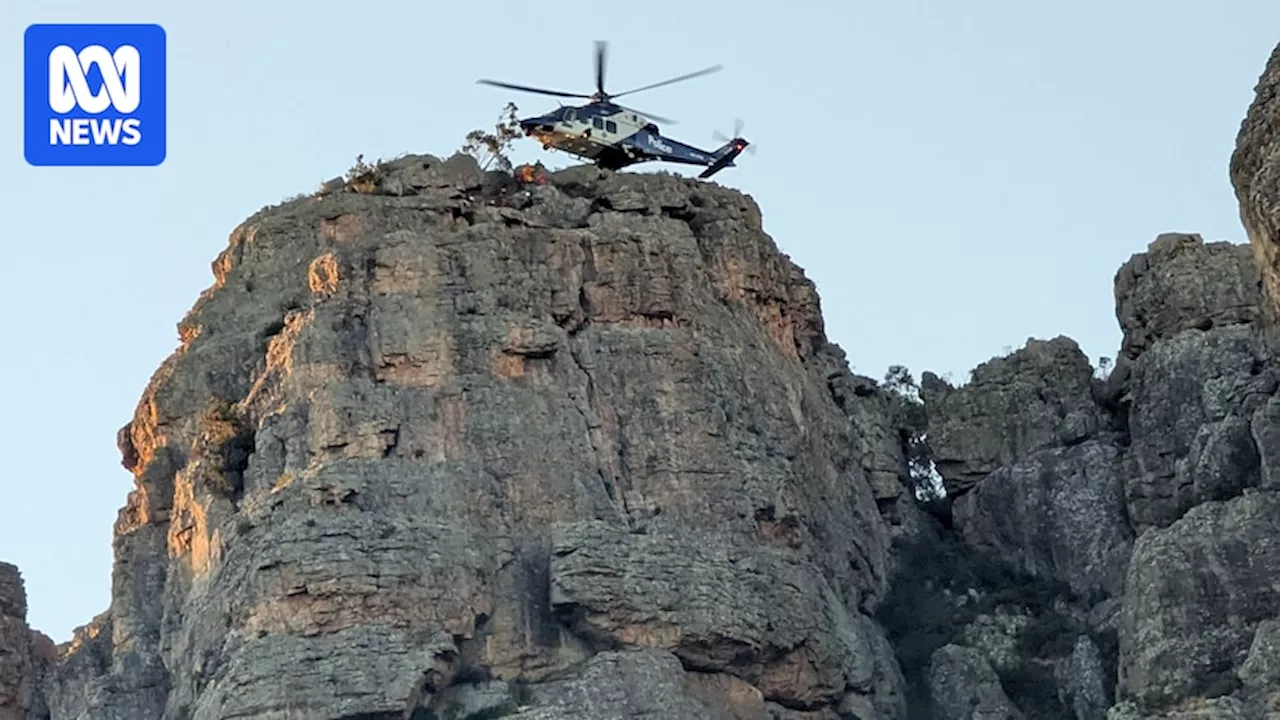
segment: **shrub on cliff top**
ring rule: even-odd
[[[492,132],[477,129],[470,132],[467,136],[461,151],[476,158],[482,170],[488,170],[492,164],[501,172],[509,172],[514,168],[508,154],[514,141],[523,135],[517,115],[517,107],[512,103],[507,103]]]

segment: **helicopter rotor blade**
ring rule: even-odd
[[[717,142],[727,143],[734,139],[740,138],[745,124],[741,118],[735,120],[733,137],[729,137],[718,130],[713,130],[713,137]]]
[[[713,131],[713,137],[717,140],[723,142],[727,142],[732,139],[741,137],[745,122],[741,119],[735,119],[733,138],[728,137],[718,130]]]
[[[604,85],[606,64],[607,41],[596,41],[595,46],[596,89],[601,96],[605,95]]]
[[[656,115],[629,107],[618,105],[616,106],[645,117],[658,123],[667,124],[667,125],[676,124],[675,120]]]
[[[720,71],[724,67],[721,65],[716,65],[711,67],[667,80],[616,94],[611,96],[613,98],[621,97],[627,95],[649,90],[698,77]]]
[[[477,80],[477,84],[481,84],[539,94],[563,97],[584,98],[592,97],[590,95],[551,90],[507,83],[485,79]]]

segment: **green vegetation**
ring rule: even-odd
[[[932,653],[949,643],[965,644],[964,631],[979,615],[991,615],[1003,610],[1026,618],[1015,641],[1018,660],[1012,667],[995,667],[1004,691],[1028,718],[1047,720],[1074,720],[1072,711],[1060,700],[1054,671],[1056,662],[1070,655],[1080,634],[1090,634],[1099,649],[1110,680],[1107,692],[1112,695],[1119,647],[1114,633],[1094,634],[1064,610],[1069,606],[1089,606],[1102,598],[1075,598],[1067,585],[1035,577],[990,552],[967,545],[952,528],[950,501],[934,464],[928,441],[928,411],[912,373],[903,366],[891,366],[879,386],[890,399],[891,422],[898,432],[917,504],[935,520],[930,532],[898,540],[894,547],[900,570],[876,616],[893,644],[908,685],[909,717],[913,720],[931,720],[937,716],[926,685]],[[1110,363],[1100,362],[1104,372]]]
[[[944,487],[934,465],[927,437],[927,412],[917,383],[907,367],[896,365],[889,368],[880,387],[887,392],[893,403],[891,407],[893,425],[897,428],[905,457],[914,495],[926,511],[945,522],[949,522],[949,504]]]
[[[476,158],[482,170],[488,170],[491,165],[503,172],[512,172],[513,166],[508,154],[515,140],[523,136],[517,115],[517,106],[508,102],[492,132],[477,129],[470,132],[460,151]]]
[[[196,452],[207,464],[202,465],[202,481],[216,492],[233,500],[238,500],[243,489],[243,473],[247,469],[249,458],[254,451],[255,432],[248,421],[236,407],[226,401],[214,400],[208,404],[200,419],[200,434],[198,438]]]
[[[1058,687],[1052,663],[1037,659],[1025,659],[1014,668],[997,670],[1001,685],[1007,695],[1023,712],[1027,717],[1042,720],[1076,720],[1074,713],[1062,703],[1058,696]]]
[[[1050,660],[1070,654],[1081,628],[1057,609],[1059,602],[1073,600],[1068,587],[1028,575],[993,555],[964,545],[957,536],[940,528],[935,538],[902,540],[895,546],[902,567],[877,615],[895,648],[909,688],[910,720],[932,720],[935,715],[928,696],[927,677],[931,655],[948,643],[963,644],[963,628],[979,616],[1004,608],[1030,617],[1017,640],[1023,662],[999,673],[1005,691],[1027,716],[1046,720],[1071,719],[1071,713],[1058,698]]]
[[[357,192],[367,194],[373,192],[381,175],[383,162],[380,160],[372,164],[366,162],[362,154],[357,156],[355,163],[347,172],[345,178],[348,185]]]

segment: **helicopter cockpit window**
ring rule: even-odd
[[[570,109],[565,112],[563,119],[568,122],[574,121],[575,117],[575,110]]]
[[[617,132],[617,126],[615,122],[611,121],[605,121],[606,130],[611,133]]]
[[[603,129],[604,123],[601,118],[595,117],[592,121],[593,126],[598,129]]]

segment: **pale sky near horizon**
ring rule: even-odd
[[[554,99],[476,85],[481,76],[583,93],[592,91],[592,41],[612,41],[607,86],[614,93],[722,62],[722,73],[627,98],[637,108],[680,120],[664,130],[678,139],[713,148],[712,131],[730,132],[739,116],[758,151],[716,178],[759,201],[768,233],[818,284],[830,337],[844,348],[855,371],[879,378],[892,363],[964,379],[973,366],[1035,337],[1073,336],[1094,361],[1118,347],[1111,282],[1118,267],[1163,231],[1199,232],[1208,240],[1246,241],[1226,171],[1235,136],[1267,57],[1280,38],[1280,3],[1259,0],[907,1],[573,3],[293,2],[235,0],[198,4],[135,0],[11,0],[0,5],[0,92],[10,110],[0,115],[6,240],[0,274],[1,387],[9,401],[0,426],[9,448],[0,503],[0,559],[21,566],[30,598],[30,623],[60,642],[109,605],[112,525],[132,483],[115,446],[115,431],[128,421],[151,374],[177,345],[176,325],[211,279],[210,265],[232,228],[253,212],[345,172],[359,153],[370,159],[410,152],[450,155],[474,127],[491,126],[508,99],[528,115],[557,106]],[[22,154],[22,43],[25,26],[38,22],[155,22],[167,29],[169,147],[165,164],[155,168],[31,168]],[[523,141],[515,158],[563,166],[570,160]]]

